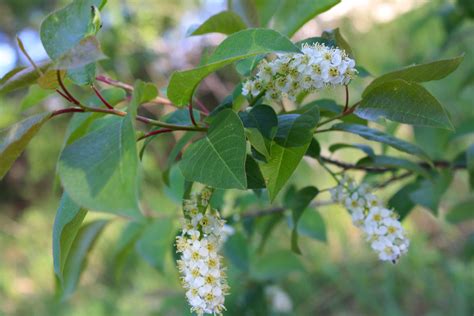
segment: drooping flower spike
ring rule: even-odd
[[[292,100],[302,93],[309,93],[330,86],[343,85],[347,85],[357,72],[355,68],[355,61],[349,57],[344,51],[338,48],[333,48],[319,43],[311,45],[304,45],[302,48],[302,53],[281,53],[277,54],[275,59],[269,62],[264,60],[259,64],[256,76],[252,79],[248,80],[243,84],[242,95],[255,97],[265,92],[265,98],[276,100],[284,96]]]
[[[398,219],[398,215],[393,211],[385,207],[380,199],[372,193],[369,187],[363,183],[358,187],[353,180],[345,176],[338,186],[331,190],[332,199],[336,202],[343,204],[348,210],[351,215],[353,223],[364,232],[366,240],[371,244],[371,248],[377,253],[380,260],[396,263],[399,258],[408,251],[409,241],[401,224]]]
[[[198,315],[208,314],[221,315],[225,309],[224,304],[225,297],[228,293],[229,288],[227,284],[225,270],[222,264],[222,257],[217,253],[227,237],[227,231],[224,226],[224,222],[220,217],[218,212],[208,207],[211,194],[210,190],[204,189],[202,193],[198,195],[194,195],[190,200],[185,200],[183,204],[185,218],[184,217],[181,235],[176,238],[177,252],[182,256],[178,262],[178,268],[181,274],[182,285],[186,290],[186,297],[191,307],[191,311],[195,312]]]

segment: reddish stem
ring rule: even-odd
[[[139,141],[143,139],[147,138],[151,136],[160,134],[172,132],[174,131],[173,129],[165,128],[164,129],[156,130],[148,133],[138,138],[138,142]]]
[[[54,117],[63,114],[68,113],[81,112],[85,112],[85,110],[81,108],[64,108],[66,109],[62,109],[54,111],[51,115],[51,117]]]
[[[196,99],[195,100],[195,101],[198,106],[205,115],[209,115],[210,112],[209,111],[206,107],[200,100]]]
[[[110,109],[113,109],[113,106],[106,100],[105,99],[94,85],[91,85],[91,87],[97,96],[106,107]]]
[[[73,103],[71,99],[69,99],[69,97],[62,92],[60,92],[62,91],[58,89],[54,90],[59,94],[65,99],[69,102]]]
[[[57,79],[59,84],[63,91],[66,95],[68,98],[68,100],[76,105],[80,105],[80,102],[71,95],[65,86],[62,81],[61,75],[59,69],[56,73],[57,75]]]
[[[198,127],[197,123],[194,117],[193,106],[192,108],[192,103],[191,101],[188,107],[189,111],[189,114],[192,122],[194,126]]]

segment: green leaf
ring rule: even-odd
[[[65,192],[61,199],[60,205],[57,212],[53,227],[52,245],[53,243],[53,258],[54,272],[61,282],[64,280],[63,275],[65,264],[73,242],[75,239],[87,212],[71,200]]]
[[[417,83],[412,83],[399,79],[380,83],[364,96],[360,104],[356,109],[354,113],[360,117],[369,120],[377,120],[380,116],[393,121],[407,124],[432,127],[443,128],[453,130],[453,126],[446,111],[434,96],[429,93],[425,88]]]
[[[329,149],[330,152],[333,153],[341,149],[350,148],[358,149],[362,151],[368,155],[369,156],[374,156],[375,154],[373,150],[370,146],[362,144],[351,144],[337,143],[330,146]]]
[[[228,238],[224,245],[223,250],[225,257],[236,267],[241,270],[245,272],[249,270],[249,251],[248,247],[249,243],[243,234],[238,232]]]
[[[433,180],[424,180],[420,182],[420,186],[417,190],[410,193],[410,197],[414,202],[423,206],[431,210],[432,213],[436,215],[438,214],[438,207],[443,195],[448,188],[453,178],[453,174],[452,170],[445,169],[441,171],[433,177]]]
[[[171,251],[174,236],[174,226],[172,220],[168,218],[160,218],[155,220],[150,224],[149,224],[136,244],[136,250],[150,265],[159,271],[163,273],[166,256],[166,253]]]
[[[287,203],[286,207],[291,209],[292,213],[292,218],[293,226],[291,238],[291,247],[294,252],[301,254],[301,251],[298,245],[298,222],[302,215],[304,211],[319,192],[318,188],[311,186],[309,186],[295,192],[295,194],[292,194]]]
[[[141,235],[143,231],[145,226],[143,223],[135,222],[129,222],[122,231],[115,245],[113,253],[113,267],[115,280],[119,281],[122,277],[127,261],[134,249],[136,243],[138,239]]]
[[[19,89],[29,86],[35,83],[40,76],[39,72],[33,67],[31,66],[26,68],[20,68],[17,72],[15,69],[3,77],[0,83],[0,93],[8,93],[13,91]],[[52,62],[48,61],[40,64],[38,66],[41,71],[45,71],[51,66]]]
[[[103,53],[101,49],[100,44],[95,36],[90,36],[78,41],[80,42],[65,53],[56,59],[53,69],[63,69],[63,70],[79,68],[87,65],[94,62],[107,58]]]
[[[235,66],[238,73],[243,76],[250,76],[251,73],[259,63],[265,56],[266,55],[259,55],[252,57],[241,60],[237,62]]]
[[[466,159],[467,167],[469,175],[469,179],[471,190],[474,190],[474,144],[472,144],[466,151]]]
[[[261,189],[265,188],[265,181],[262,174],[259,166],[257,162],[249,155],[247,155],[245,169],[246,169],[247,181],[247,188],[250,189]]]
[[[474,199],[472,198],[470,199],[457,204],[449,210],[449,211],[446,215],[446,220],[449,222],[453,224],[461,223],[461,222],[474,219],[474,209],[473,211]]]
[[[65,190],[75,202],[91,211],[100,211],[132,217],[140,217],[140,212],[138,204],[138,160],[135,135],[130,115],[124,117],[108,117],[103,119],[104,124],[98,128],[90,132],[83,137],[66,146],[61,154],[58,164],[58,172]]]
[[[267,217],[263,225],[260,242],[258,248],[257,252],[260,254],[263,253],[266,244],[269,239],[270,236],[273,231],[284,217],[283,212],[279,212],[279,213],[274,214],[271,216]]]
[[[425,82],[435,80],[439,80],[447,76],[458,68],[464,57],[464,55],[452,58],[439,60],[423,64],[409,66],[383,75],[373,80],[363,93],[364,99],[373,89],[386,82],[401,79],[410,82]]]
[[[7,128],[0,131],[0,180],[4,177],[7,172],[26,147],[32,138],[37,134],[41,127],[50,117],[51,113],[43,113],[25,119]]]
[[[303,114],[287,114],[278,116],[279,124],[275,139],[271,146],[270,154],[270,158],[267,163],[262,163],[260,167],[265,180],[271,202],[273,201],[278,193],[286,183],[307,151],[312,140],[313,136],[312,130],[316,125],[319,119],[319,113],[316,107]]]
[[[421,149],[415,145],[404,141],[382,132],[378,130],[372,129],[368,127],[360,125],[343,123],[332,125],[331,130],[337,130],[352,133],[360,136],[366,139],[386,144],[400,151],[415,155],[424,160],[429,162],[430,160],[429,156]]]
[[[297,228],[297,233],[300,235],[324,242],[327,240],[326,234],[326,230],[324,221],[320,213],[311,208],[308,208],[302,212],[301,218],[299,220]],[[292,217],[288,217],[288,225],[290,229],[294,229],[294,225]]]
[[[251,274],[255,279],[260,280],[280,279],[285,277],[289,274],[296,271],[304,271],[304,268],[294,253],[287,251],[277,251],[274,252],[254,257],[253,263],[251,266]]]
[[[21,110],[24,111],[40,103],[47,98],[54,92],[50,90],[46,90],[42,88],[38,85],[31,85],[26,96],[23,99],[20,106]]]
[[[41,25],[40,34],[42,43],[49,57],[54,61],[60,58],[79,43],[84,38],[97,33],[95,21],[97,13],[94,7],[101,8],[105,5],[106,0],[75,0],[65,7],[48,15]],[[95,78],[95,64],[90,64],[84,67],[69,71],[69,75],[76,83],[83,84],[91,83]]]
[[[189,181],[199,182],[215,188],[220,188],[225,189],[234,188],[245,189],[247,185],[245,170],[246,150],[246,144],[243,125],[238,116],[231,110],[223,110],[215,117],[210,126],[206,137],[192,144],[185,152],[179,165],[185,178]]]
[[[411,171],[420,175],[426,178],[430,178],[431,176],[427,170],[416,163],[405,159],[394,157],[382,155],[378,155],[374,156],[371,156],[363,158],[357,162],[358,166],[383,167],[390,168],[402,168]]]
[[[321,148],[319,142],[315,139],[317,138],[312,138],[312,139],[308,148],[305,154],[307,156],[317,159],[320,157]]]
[[[55,91],[60,85],[58,78],[58,70],[54,69],[48,69],[43,75],[38,78],[37,82],[38,84],[41,88]],[[66,76],[66,71],[62,70],[59,70],[59,76],[63,82]]]
[[[239,15],[231,11],[224,11],[212,16],[208,19],[189,35],[201,35],[211,33],[222,33],[228,35],[239,31],[247,28],[247,25],[244,23]]]
[[[188,105],[198,84],[209,74],[223,67],[239,60],[258,55],[265,54],[277,51],[294,52],[299,52],[298,48],[287,38],[275,31],[266,29],[247,29],[233,34],[226,38],[216,49],[214,53],[210,56],[206,65],[194,69],[173,73],[167,90],[167,94],[170,100],[175,104],[179,106]]]
[[[63,281],[59,280],[60,288],[60,295],[63,301],[71,296],[77,287],[82,272],[86,267],[88,254],[93,247],[98,237],[108,222],[107,220],[95,220],[97,221],[90,222],[81,227],[72,244],[65,263],[63,273]]]
[[[341,1],[339,0],[321,0],[317,1],[311,0],[300,0],[296,1],[292,0],[281,0],[280,4],[273,18],[273,28],[288,36],[291,36],[307,22],[319,14],[328,10]]]
[[[135,118],[137,114],[137,109],[140,105],[153,99],[157,97],[158,93],[158,89],[155,85],[151,83],[147,83],[140,80],[135,80],[134,87],[131,101],[128,107],[128,112],[132,114],[132,118]]]
[[[276,133],[278,125],[278,119],[276,113],[270,106],[264,105],[259,105],[254,107],[248,112],[240,112],[239,114],[245,128],[247,129],[246,134],[249,141],[256,150],[262,154],[268,159],[269,157],[270,145]]]
[[[396,213],[400,215],[400,221],[402,221],[410,212],[415,206],[415,203],[410,199],[410,194],[418,189],[420,185],[418,180],[407,184],[397,191],[389,200],[387,205],[390,209],[394,209]]]
[[[234,11],[239,14],[248,26],[255,27],[260,25],[259,18],[256,6],[256,0],[228,0],[228,9]]]

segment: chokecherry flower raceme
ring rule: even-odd
[[[347,85],[357,72],[355,68],[355,61],[346,55],[344,50],[337,48],[333,48],[319,43],[311,45],[304,44],[301,50],[303,53],[280,53],[271,61],[264,60],[259,64],[256,76],[252,79],[246,81],[243,85],[242,94],[246,96],[256,97],[264,93],[266,98],[275,100],[279,99],[283,95],[291,100],[295,100],[297,96],[303,93],[310,93],[328,86]]]
[[[409,245],[409,241],[405,235],[405,231],[398,219],[398,215],[391,210],[385,208],[381,200],[371,192],[370,188],[365,183],[357,187],[355,181],[345,176],[340,182],[338,186],[332,189],[331,193],[333,200],[342,204],[347,208],[351,215],[353,223],[363,231],[367,241],[371,244],[371,248],[376,251],[380,260],[396,262],[401,256],[407,252]]]
[[[225,229],[224,221],[220,219],[219,213],[215,210],[209,208],[209,201],[211,194],[210,190],[204,189],[202,193],[198,195],[194,195],[191,200],[184,200],[184,213],[185,217],[183,221],[182,234],[176,238],[177,252],[181,254],[181,258],[178,262],[178,268],[182,276],[181,279],[183,286],[186,290],[186,298],[191,306],[191,310],[199,315],[208,314],[220,315],[225,310],[224,301],[229,289],[227,284],[225,270],[222,264],[222,258],[218,253],[221,246],[227,237],[229,232]]]

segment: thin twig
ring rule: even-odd
[[[83,107],[79,101],[73,97],[65,86],[62,80],[60,70],[57,70],[56,72],[57,80],[62,90],[66,95],[68,97],[67,100],[72,103],[78,106]]]
[[[349,94],[348,85],[344,85],[345,89],[345,104],[343,112],[346,112],[348,110],[349,102]]]
[[[270,208],[260,210],[252,211],[251,211],[242,215],[241,217],[244,218],[252,218],[266,216],[281,213],[288,209],[289,208],[279,207],[272,207]],[[331,200],[325,200],[323,201],[314,201],[310,204],[310,208],[311,207],[325,206],[335,204],[337,203]]]
[[[384,188],[391,184],[395,182],[406,178],[412,175],[413,174],[411,171],[407,171],[407,172],[399,174],[400,175],[395,175],[385,181],[378,184],[374,186],[374,187],[379,189]]]
[[[94,85],[92,83],[91,87],[95,93],[96,95],[107,108],[112,109],[114,108],[102,95]]]
[[[175,131],[175,130],[167,128],[165,129],[163,129],[152,131],[138,138],[137,141],[139,141],[152,136],[160,134],[167,133]]]
[[[190,102],[188,107],[189,113],[190,118],[192,123],[195,127],[198,127],[198,125],[195,119],[194,114],[192,103],[193,102]]]

